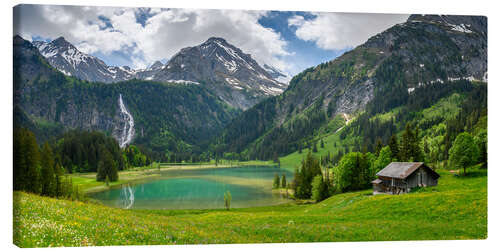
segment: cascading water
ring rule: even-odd
[[[120,195],[122,203],[122,207],[126,209],[129,209],[133,206],[135,197],[134,194],[133,190],[130,185],[124,185],[122,187]]]
[[[124,121],[124,125],[121,136],[120,136],[119,140],[119,144],[120,148],[122,148],[129,144],[132,140],[135,132],[134,125],[134,121],[133,117],[130,113],[126,108],[123,102],[122,96],[120,93],[119,98],[119,104],[121,115]]]

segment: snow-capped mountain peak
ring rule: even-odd
[[[80,51],[63,37],[60,37],[50,42],[40,41],[34,41],[33,44],[47,60],[51,65],[66,75],[70,76],[74,76],[80,79],[95,82],[99,82],[110,83],[128,80],[134,78],[139,78],[144,75],[141,79],[149,77],[157,71],[161,69],[162,66],[157,67],[160,62],[156,62],[150,69],[134,70],[127,66],[108,66],[101,60],[96,57],[84,53]]]
[[[83,53],[61,36],[51,42],[37,41],[33,43],[50,64],[66,75],[93,82],[113,83],[133,79],[133,78],[183,84],[193,84],[202,85],[210,89],[226,102],[232,106],[245,109],[255,104],[263,98],[280,94],[286,89],[288,81],[286,74],[268,65],[260,66],[251,56],[235,46],[227,42],[224,38],[212,37],[201,44],[196,46],[183,48],[165,64],[156,61],[145,69],[132,69],[127,66],[109,66],[96,57]]]
[[[226,41],[224,38],[216,37],[212,37],[199,45],[184,48],[171,58],[165,68],[156,74],[152,79],[158,81],[169,81],[174,82],[180,80],[202,83],[219,95],[221,99],[226,101],[230,105],[244,109],[250,107],[264,97],[277,95],[283,92],[287,85],[274,79],[269,72],[257,63],[250,54],[246,54],[240,49]]]
[[[147,70],[160,70],[163,66],[164,68],[164,64],[160,61],[155,61],[154,63],[147,68]]]

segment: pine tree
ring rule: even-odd
[[[41,194],[44,195],[53,197],[56,196],[56,179],[54,171],[54,162],[52,150],[48,143],[46,141],[42,148],[41,155],[41,176],[42,190]]]
[[[375,151],[375,155],[378,156],[383,146],[382,141],[379,136],[376,141]]]
[[[56,163],[54,168],[56,185],[56,189],[55,193],[56,197],[60,197],[64,195],[63,178],[64,174],[64,170],[62,166],[57,162]]]
[[[26,147],[25,143],[26,129],[17,128],[14,130],[13,147],[13,182],[14,190],[25,190],[28,183],[27,178],[27,166],[26,159],[25,154],[26,156]]]
[[[93,144],[91,144],[88,151],[88,163],[90,167],[90,169],[96,169],[97,167],[98,162],[97,160],[97,156],[95,148]]]
[[[113,182],[118,180],[118,168],[110,153],[105,149],[103,149],[101,159],[98,164],[97,174],[96,177],[97,181],[105,181],[107,176],[109,180],[109,181]]]
[[[320,143],[320,147],[323,148],[325,147],[323,139],[321,139]]]
[[[105,180],[107,176],[106,171],[106,167],[104,159],[101,159],[98,164],[97,172],[96,176],[96,180],[99,181],[103,181]]]
[[[313,156],[311,152],[309,152],[305,160],[302,161],[302,165],[300,171],[296,172],[294,181],[295,187],[295,197],[302,199],[307,199],[311,197],[311,186],[313,178],[318,175],[321,175],[321,170],[319,162],[317,158]]]
[[[390,145],[388,145],[391,151],[391,158],[398,160],[400,159],[400,152],[398,140],[396,136],[396,135],[393,134],[390,139],[389,144]]]
[[[321,201],[322,200],[322,196],[321,191],[322,193],[322,188],[323,180],[322,175],[318,175],[314,177],[311,186],[312,186],[311,197],[311,198],[317,202]]]
[[[412,161],[412,153],[413,149],[414,137],[411,127],[410,123],[406,124],[405,131],[403,132],[401,144],[400,159],[403,161]]]
[[[419,136],[420,130],[418,126],[417,126],[413,135],[412,142],[412,155],[413,161],[419,162],[423,162],[424,160],[424,155],[420,146],[420,140]]]
[[[280,186],[280,179],[278,174],[276,173],[275,172],[273,184],[273,188],[279,188]]]
[[[25,147],[24,149],[25,155],[24,155],[26,166],[26,177],[28,177],[24,180],[28,182],[24,184],[25,190],[36,194],[40,194],[42,190],[41,178],[40,173],[40,157],[39,148],[34,135],[32,132],[28,131],[26,134],[24,143]]]
[[[282,188],[286,188],[287,183],[286,179],[286,175],[283,173],[281,181],[281,186]]]
[[[312,151],[315,153],[318,152],[317,146],[317,142],[314,142],[313,149]]]

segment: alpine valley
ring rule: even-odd
[[[78,50],[79,40],[66,36],[75,46],[62,37],[45,41],[36,41],[43,36],[13,37],[14,131],[14,244],[24,247],[114,245],[357,241],[484,239],[488,237],[487,188],[488,164],[488,45],[487,18],[481,16],[434,15],[401,15],[399,22],[371,37],[338,57],[306,69],[292,77],[272,65],[262,62],[258,50],[244,51],[229,42],[233,37],[202,37],[197,44],[187,45],[165,61],[154,61],[144,69],[106,65],[114,63]],[[132,9],[104,13],[118,19],[99,16],[95,21],[103,32],[119,32],[112,22],[126,19],[143,28],[152,24],[148,20],[160,15],[170,21],[163,24],[181,31],[190,18],[169,10]],[[291,17],[275,12],[259,19],[263,24],[281,26],[276,19],[286,22],[289,35],[308,52],[321,51],[318,44],[304,39],[302,32],[321,18],[315,14]],[[243,29],[239,20],[228,25]],[[219,15],[251,13],[226,11]],[[227,29],[226,24],[218,23],[216,28]],[[84,7],[74,7],[69,15]],[[389,18],[382,13],[377,18]]]
[[[468,83],[487,82],[486,21],[483,17],[453,16],[411,15],[408,20],[372,37],[365,43],[333,60],[305,70],[289,81],[286,74],[269,65],[260,66],[252,57],[220,38],[213,37],[199,45],[182,49],[165,64],[158,61],[145,69],[133,70],[128,67],[108,66],[98,58],[83,53],[62,37],[49,42],[36,41],[31,43],[18,36],[14,37],[15,120],[20,124],[33,128],[38,138],[43,140],[69,129],[99,130],[115,137],[122,146],[133,143],[161,155],[173,152],[191,154],[216,154],[220,157],[229,152],[236,153],[240,159],[268,159],[289,154],[303,147],[308,147],[320,137],[336,132],[348,121],[366,119],[372,121],[375,116],[409,104],[419,99],[432,98],[420,108],[425,108],[463,88],[470,90]],[[390,125],[390,131],[379,137],[386,142],[392,133],[404,129],[401,121],[400,126]],[[375,148],[375,137],[364,143],[368,150]],[[363,134],[362,129],[351,135],[357,139]],[[348,145],[354,148],[361,141]]]
[[[207,140],[218,134],[226,124],[244,110],[266,97],[280,94],[287,86],[287,82],[278,82],[288,76],[273,67],[265,65],[266,69],[262,68],[250,55],[244,53],[221,38],[211,38],[201,45],[183,49],[178,53],[165,65],[158,61],[144,70],[132,70],[128,67],[120,67],[108,66],[96,57],[85,54],[61,37],[49,43],[40,41],[31,43],[16,35],[14,41],[15,105],[15,124],[32,128],[39,139],[43,141],[68,129],[99,130],[111,135],[117,139],[119,144],[123,147],[131,143],[143,146],[157,155],[164,155],[169,152],[201,153],[208,144]]]

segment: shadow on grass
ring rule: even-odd
[[[453,176],[456,178],[462,179],[466,179],[482,177],[486,177],[487,175],[487,170],[485,169],[481,169],[483,170],[477,170],[468,172],[467,171],[465,175],[459,175]]]

